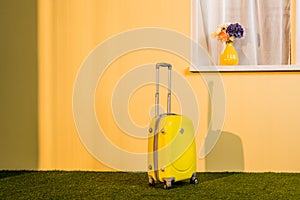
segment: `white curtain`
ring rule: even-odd
[[[219,42],[216,38],[211,38],[211,33],[216,30],[216,26],[221,24],[238,22],[243,25],[246,31],[246,36],[242,39],[235,40],[234,45],[239,55],[239,65],[277,65],[290,64],[290,41],[291,37],[290,30],[290,12],[291,0],[195,0],[193,5],[198,7],[195,9],[197,12],[195,21],[196,26],[199,30],[195,31],[197,34],[197,41],[209,54],[215,64],[219,64],[219,57],[224,47],[224,43]]]

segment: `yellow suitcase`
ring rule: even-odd
[[[169,189],[175,181],[179,181],[189,179],[191,184],[197,184],[198,180],[196,177],[196,149],[195,144],[193,122],[187,117],[171,113],[171,76],[172,66],[167,63],[158,63],[156,66],[156,80],[155,109],[155,116],[150,123],[148,141],[148,180],[150,186],[154,186],[156,181],[164,182],[164,188]],[[167,113],[161,114],[158,113],[159,105],[159,71],[160,67],[168,67],[168,100]]]

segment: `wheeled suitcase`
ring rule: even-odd
[[[191,184],[197,184],[198,182],[196,175],[196,152],[193,123],[190,118],[177,114],[171,113],[171,78],[172,66],[167,63],[158,63],[156,66],[156,82],[155,105],[155,116],[150,123],[148,139],[148,180],[150,186],[154,186],[156,181],[160,182],[164,182],[164,188],[169,189],[175,181],[179,181],[189,179]],[[159,114],[159,69],[162,67],[168,67],[168,86],[167,109],[167,113]]]

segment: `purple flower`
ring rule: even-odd
[[[236,38],[242,38],[244,34],[244,29],[240,24],[236,23],[232,24],[231,24],[227,27],[226,32],[230,35],[228,36],[232,36]]]

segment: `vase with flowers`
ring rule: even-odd
[[[225,42],[226,44],[225,48],[220,57],[220,65],[237,65],[239,61],[237,52],[236,51],[233,45],[234,40],[237,39],[243,38],[245,35],[245,30],[241,24],[237,23],[226,23],[228,24],[219,25],[214,33],[212,33],[212,36],[216,38],[221,42]]]

